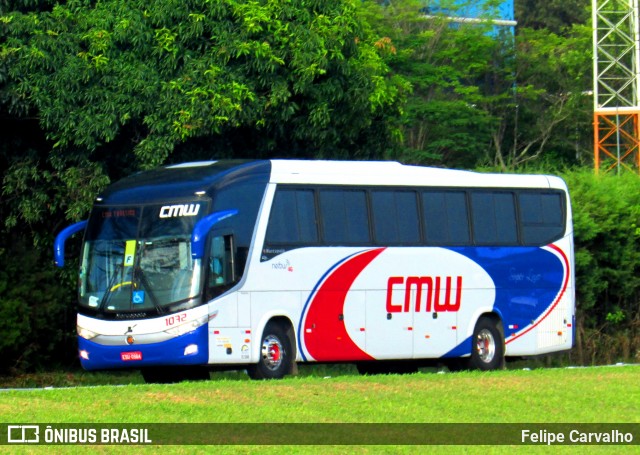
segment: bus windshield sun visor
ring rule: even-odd
[[[60,267],[64,267],[64,262],[65,250],[64,248],[66,240],[73,235],[82,230],[86,227],[88,220],[84,220],[67,227],[58,234],[55,239],[54,246],[54,261],[56,266]]]
[[[192,232],[191,239],[192,259],[201,259],[204,255],[206,239],[207,234],[214,225],[223,220],[237,214],[238,210],[232,209],[234,210],[227,210],[216,212],[205,217],[197,222]]]

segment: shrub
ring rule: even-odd
[[[599,363],[620,360],[633,360],[640,348],[638,329],[640,318],[638,300],[640,284],[640,179],[635,174],[609,175],[595,175],[590,168],[565,172],[563,176],[568,184],[572,199],[575,242],[577,313],[578,325],[578,356],[581,363]]]

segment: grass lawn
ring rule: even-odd
[[[0,420],[4,423],[307,423],[629,423],[640,424],[640,365],[590,368],[515,370],[484,373],[470,372],[440,374],[430,373],[363,377],[351,374],[324,376],[305,375],[277,381],[248,381],[241,375],[214,375],[212,380],[165,385],[135,384],[37,390],[4,391],[0,393]],[[377,453],[416,452],[417,446],[291,446],[286,451],[297,453]],[[514,450],[543,451],[546,447],[470,446],[441,446],[428,449],[456,453],[483,451],[506,453]],[[283,447],[225,446],[215,448],[216,452],[233,453],[282,453]],[[583,446],[559,448],[565,451],[620,453],[630,447]],[[209,452],[213,447],[197,446],[162,446],[160,450],[178,453]],[[91,449],[108,453],[132,450],[122,446],[100,446]],[[81,450],[76,446],[58,446],[69,454]],[[39,452],[46,447],[21,447],[26,453]],[[136,446],[136,451],[150,449]]]

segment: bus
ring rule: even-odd
[[[80,363],[87,370],[139,368],[147,382],[170,382],[207,377],[212,369],[246,370],[253,379],[281,378],[297,371],[298,362],[354,363],[361,373],[416,371],[419,366],[436,363],[458,368],[489,370],[503,368],[505,360],[568,350],[575,344],[574,258],[570,200],[565,182],[556,176],[492,174],[406,165],[396,162],[276,160],[222,160],[179,164],[141,172],[110,185],[95,201],[89,219],[65,228],[54,240],[55,264],[64,266],[64,242],[75,233],[84,232],[79,264],[77,332]]]

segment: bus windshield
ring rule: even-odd
[[[201,288],[200,284],[201,268],[199,259],[193,259],[191,252],[191,233],[195,224],[206,212],[203,201],[183,204],[136,207],[96,207],[90,217],[84,244],[80,274],[79,293],[80,308],[90,313],[107,317],[125,318],[129,315],[138,317],[142,313],[149,316],[183,310],[197,305]]]

